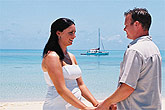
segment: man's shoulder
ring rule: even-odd
[[[137,42],[137,43],[133,45],[129,48],[128,49],[127,51],[136,51],[139,55],[140,53],[143,57],[147,58],[153,55],[158,54],[159,56],[160,52],[158,48],[155,44],[154,42],[150,41],[144,41],[142,42]]]

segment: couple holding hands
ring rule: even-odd
[[[76,32],[75,23],[71,20],[67,18],[60,18],[53,22],[51,26],[51,31],[49,39],[44,49],[43,53],[42,68],[44,72],[44,76],[48,87],[46,98],[43,106],[43,110],[99,110],[161,110],[161,61],[162,59],[159,50],[156,45],[152,42],[152,38],[149,35],[149,30],[151,23],[151,16],[146,9],[142,8],[135,8],[132,10],[130,10],[124,13],[125,19],[125,24],[124,30],[127,34],[127,38],[133,40],[128,46],[127,50],[125,52],[123,59],[120,66],[120,74],[118,83],[118,87],[114,93],[102,102],[98,102],[91,93],[83,82],[81,74],[81,70],[78,65],[76,59],[74,55],[67,51],[67,46],[72,45],[73,40],[76,36],[75,34]],[[82,95],[86,100],[92,103],[93,107],[87,107],[81,100]]]

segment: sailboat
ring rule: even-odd
[[[99,47],[97,48],[88,50],[86,53],[81,53],[81,55],[109,55],[109,52],[105,51],[101,51],[100,46],[100,27],[98,30],[98,35],[99,39],[98,37],[98,43]]]

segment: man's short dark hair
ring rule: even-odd
[[[129,10],[123,14],[126,16],[129,14],[133,15],[132,16],[132,23],[131,23],[132,25],[135,21],[139,21],[141,23],[144,30],[149,30],[151,23],[151,15],[149,14],[147,9],[143,8],[134,8],[133,10]]]

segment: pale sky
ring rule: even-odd
[[[52,22],[58,18],[62,17],[66,17],[74,20],[76,27],[77,32],[76,33],[76,38],[74,41],[73,45],[68,48],[74,50],[79,50],[83,49],[87,50],[91,48],[96,48],[98,44],[98,27],[101,31],[101,41],[103,42],[105,50],[125,50],[127,45],[131,40],[126,39],[126,34],[123,30],[124,26],[124,12],[135,7],[143,8],[147,8],[152,17],[152,22],[150,30],[150,35],[152,36],[153,40],[158,46],[161,50],[165,50],[165,44],[164,46],[165,38],[165,0],[0,0],[0,49],[43,49],[49,37],[50,26]]]

